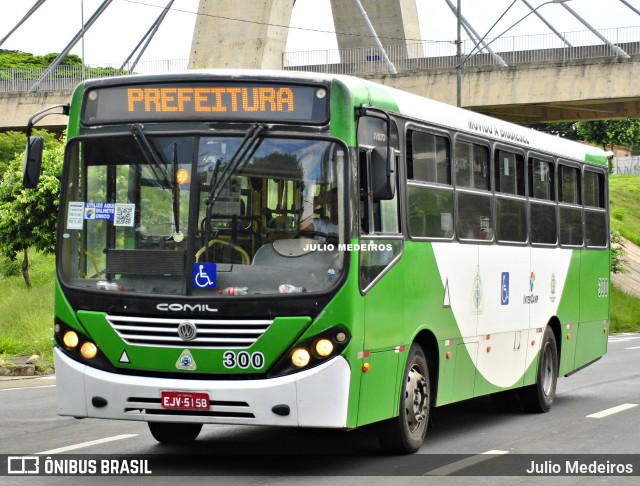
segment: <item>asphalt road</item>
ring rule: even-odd
[[[588,482],[637,484],[640,471],[640,334],[610,336],[608,354],[600,361],[572,376],[558,380],[557,400],[549,414],[497,413],[487,397],[435,409],[427,440],[418,454],[410,456],[386,456],[380,452],[375,435],[367,428],[351,431],[305,430],[250,426],[205,426],[196,442],[186,446],[161,446],[151,437],[145,423],[76,419],[56,416],[55,379],[46,378],[0,381],[0,454],[56,456],[60,454],[114,454],[121,458],[153,454],[154,474],[167,475],[170,483],[198,482],[197,476],[218,476],[226,484],[299,484],[305,477],[305,483],[355,484],[367,476],[374,484],[398,484],[397,477],[402,476],[402,484],[425,484],[427,479],[443,484],[478,484],[478,479],[468,476],[447,477],[458,474],[496,474],[489,484],[514,484],[514,478],[500,476],[500,465],[517,458],[518,470],[530,468],[531,461],[543,463],[590,453],[589,460],[614,460],[613,454],[633,454],[635,477],[598,475],[591,478],[570,476],[554,477],[553,484],[584,484]],[[29,482],[47,479],[46,484],[85,484],[87,477],[32,478]],[[549,484],[550,477],[529,477],[524,470],[521,474],[528,484]],[[153,484],[155,479],[136,477],[135,484]],[[104,477],[105,484],[133,479]],[[436,478],[421,477],[435,473]]]

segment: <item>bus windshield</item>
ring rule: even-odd
[[[227,295],[323,292],[338,281],[344,263],[337,247],[345,241],[344,194],[345,149],[335,142],[313,138],[268,138],[261,126],[253,126],[244,134],[229,136],[168,136],[146,133],[141,125],[132,125],[130,134],[70,141],[67,151],[67,174],[61,202],[64,208],[60,258],[60,275],[64,284],[87,288],[153,294],[191,295]]]

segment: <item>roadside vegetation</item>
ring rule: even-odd
[[[36,354],[45,362],[52,362],[54,285],[55,273],[54,255],[45,255],[39,252],[32,252],[31,261],[31,273],[32,290],[27,289],[22,276],[21,266],[17,260],[12,261],[4,257],[0,257],[0,325],[0,358],[5,358],[9,356],[29,356]]]
[[[640,331],[640,299],[612,286],[611,293],[611,322],[610,331],[615,333],[626,332],[636,332]]]
[[[635,244],[640,246],[640,176],[630,175],[611,175],[609,181],[609,189],[611,220],[611,230]],[[611,332],[635,332],[640,331],[640,299],[612,286],[611,301]],[[623,260],[624,255],[620,255]]]
[[[609,181],[610,200],[611,210],[611,225],[612,229],[618,231],[622,236],[636,245],[640,246],[640,176],[630,175],[611,175]]]

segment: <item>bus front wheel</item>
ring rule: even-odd
[[[551,328],[547,326],[544,333],[538,361],[537,379],[535,384],[523,388],[520,393],[521,402],[525,411],[537,413],[549,412],[555,398],[559,365],[558,360],[558,351],[555,336]]]
[[[153,437],[159,442],[163,444],[181,444],[193,441],[197,438],[202,428],[202,424],[184,423],[174,423],[152,422],[148,422],[149,429]]]
[[[414,343],[410,349],[403,377],[398,416],[380,423],[377,431],[380,444],[383,449],[396,453],[413,453],[419,450],[424,440],[426,434],[429,418],[431,403],[431,386],[427,362],[423,350],[418,344]]]

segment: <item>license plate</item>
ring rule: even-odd
[[[161,394],[161,407],[168,409],[208,410],[210,409],[209,400],[209,396],[207,393],[187,392],[163,391]]]

